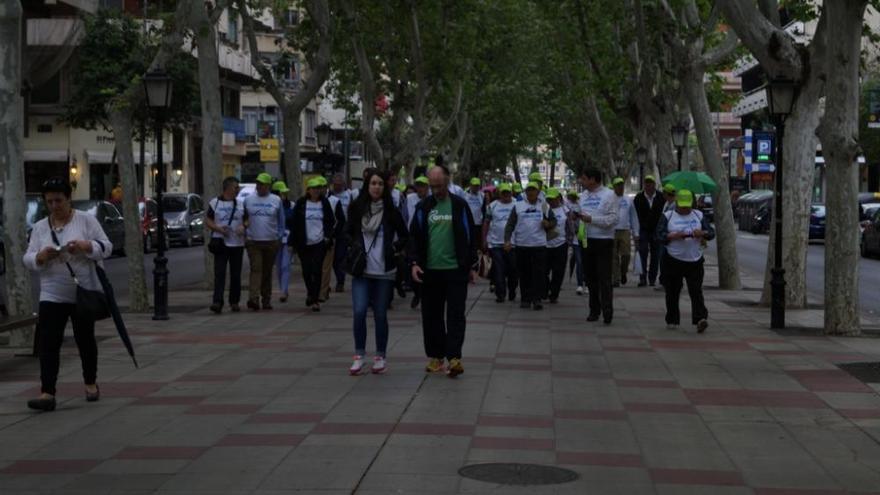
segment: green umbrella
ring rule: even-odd
[[[670,174],[663,179],[663,184],[672,184],[678,190],[685,189],[697,194],[701,194],[712,193],[717,189],[717,185],[713,179],[703,172],[685,171],[678,171]]]

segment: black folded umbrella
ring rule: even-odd
[[[133,346],[131,340],[124,322],[115,297],[112,286],[103,268],[96,264],[96,268],[97,274],[107,301],[109,311],[114,322],[118,333],[122,341],[133,361],[136,368],[139,367],[135,356]]]

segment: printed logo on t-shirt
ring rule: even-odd
[[[441,222],[452,222],[452,214],[442,214],[437,210],[432,210],[429,214],[428,220],[429,224],[433,224]]]

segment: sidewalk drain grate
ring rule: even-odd
[[[837,364],[837,366],[859,380],[866,383],[880,383],[880,362],[858,362],[854,363],[849,363]]]
[[[576,472],[558,467],[518,463],[486,463],[464,466],[458,471],[461,476],[480,481],[498,484],[520,486],[561,484],[577,480],[579,476]]]

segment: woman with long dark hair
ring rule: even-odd
[[[352,273],[353,332],[355,343],[355,356],[349,371],[351,375],[359,375],[365,370],[366,340],[367,327],[366,320],[368,307],[373,309],[376,335],[376,350],[371,371],[377,375],[387,371],[386,356],[388,332],[387,310],[396,278],[397,258],[407,242],[408,234],[402,214],[393,204],[390,189],[387,185],[388,174],[375,170],[368,173],[358,198],[352,203],[345,231],[353,252],[364,253],[365,264],[361,273]]]
[[[56,385],[60,363],[60,351],[67,322],[71,320],[76,344],[79,350],[82,365],[86,401],[93,402],[99,400],[100,394],[96,381],[98,348],[95,336],[95,320],[81,315],[76,312],[76,293],[78,284],[87,290],[102,291],[95,264],[110,256],[114,248],[94,216],[73,209],[71,202],[72,187],[64,177],[52,177],[43,184],[42,194],[49,211],[49,216],[35,224],[23,260],[26,267],[40,273],[40,292],[39,313],[40,331],[39,348],[41,375],[41,396],[28,402],[28,408],[50,412],[56,408]]]

